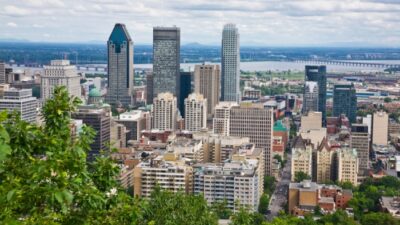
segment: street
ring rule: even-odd
[[[276,216],[277,216],[280,210],[284,210],[283,206],[286,204],[287,200],[288,186],[289,186],[291,173],[290,172],[291,166],[290,168],[291,162],[291,154],[287,154],[287,160],[285,166],[282,168],[281,173],[281,178],[279,182],[277,182],[275,190],[272,195],[270,201],[269,208],[268,206],[269,212],[268,216],[267,214],[267,220],[271,220]]]

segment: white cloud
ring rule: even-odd
[[[19,26],[15,23],[13,22],[9,22],[5,25],[7,25],[7,27],[15,28]]]
[[[400,47],[400,25],[400,5],[398,0],[258,0],[226,0],[222,1],[214,0],[69,0],[12,0],[0,0],[0,17],[6,17],[25,29],[12,29],[14,36],[39,41],[44,41],[43,34],[36,29],[46,25],[47,41],[60,41],[79,42],[93,40],[106,40],[115,22],[125,23],[135,43],[152,43],[152,26],[167,26],[176,25],[181,28],[181,43],[196,42],[208,44],[220,44],[222,25],[229,22],[237,23],[240,30],[242,44],[283,45],[298,45],[319,44],[341,42],[372,42],[378,44],[385,40],[390,40]]]

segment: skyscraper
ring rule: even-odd
[[[147,74],[146,72],[146,104],[152,104],[154,96],[153,95],[153,76],[152,72],[148,72]]]
[[[352,149],[356,149],[359,160],[359,169],[369,169],[369,160],[370,140],[368,130],[368,125],[364,124],[352,124],[351,131],[351,147]]]
[[[264,152],[265,160],[265,175],[272,175],[272,150],[273,128],[274,121],[272,108],[265,108],[264,109],[262,105],[254,104],[247,105],[235,106],[230,109],[229,128],[229,136],[250,137],[250,142],[254,143],[257,148],[262,148]]]
[[[326,66],[311,66],[307,65],[306,67],[305,65],[305,81],[314,81],[318,83],[318,111],[322,112],[322,117],[323,125],[327,124],[326,123],[326,81],[327,83],[326,76]]]
[[[384,111],[378,111],[380,112],[376,112],[373,114],[372,139],[372,144],[381,145],[386,146],[388,143],[388,127],[389,119],[388,114]]]
[[[32,89],[19,89],[11,88],[4,91],[3,97],[0,100],[0,111],[7,110],[10,112],[16,111],[20,113],[21,119],[27,122],[31,122],[32,123],[36,121],[37,111],[37,99],[34,97],[32,97]]]
[[[191,93],[185,100],[185,129],[189,131],[196,132],[207,127],[207,99],[204,98],[203,95],[195,93]]]
[[[181,114],[181,116],[185,118],[185,114],[186,115],[184,102],[187,97],[189,96],[192,91],[191,83],[193,72],[185,72],[181,71],[180,74],[180,95],[178,101],[178,107]]]
[[[336,84],[335,86],[334,84],[333,97],[333,116],[339,117],[342,114],[346,115],[351,123],[352,123],[356,122],[357,102],[356,90],[353,84]]]
[[[93,156],[98,154],[102,150],[109,150],[109,146],[110,142],[111,134],[110,135],[111,129],[110,127],[111,123],[111,114],[108,109],[103,108],[98,106],[91,105],[89,106],[79,106],[78,110],[72,113],[72,118],[78,120],[82,120],[82,122],[88,126],[92,127],[96,132],[95,136],[94,141],[91,145],[91,150],[89,153],[89,157],[91,160]]]
[[[306,114],[310,111],[314,111],[314,112],[319,110],[318,103],[319,103],[318,100],[319,93],[318,92],[318,83],[314,81],[306,81],[304,87],[304,92],[302,113],[305,114]]]
[[[56,86],[65,86],[71,96],[79,97],[80,99],[81,95],[80,76],[77,74],[75,66],[71,65],[69,60],[52,60],[49,66],[44,66],[44,73],[41,77],[41,97],[43,101],[53,96],[53,93]]]
[[[174,27],[154,27],[153,30],[153,96],[156,96],[160,93],[166,92],[170,92],[179,99],[180,77],[180,28]]]
[[[0,61],[0,84],[6,83],[6,76],[5,63],[2,61]]]
[[[153,101],[152,116],[152,128],[154,129],[165,130],[174,130],[176,129],[177,121],[177,99],[172,93],[166,92],[164,93],[159,93],[156,98],[155,97]]]
[[[220,85],[220,69],[219,65],[206,65],[196,65],[194,74],[195,92],[203,95],[207,100],[207,110],[208,118],[212,118],[214,111],[215,106],[219,103]]]
[[[239,102],[240,98],[240,42],[239,43],[240,36],[237,28],[235,24],[226,24],[223,29],[222,37],[221,66],[222,64],[221,87],[221,101],[234,101]]]
[[[108,51],[108,88],[106,98],[106,102],[112,105],[116,106],[121,105],[127,106],[133,104],[133,92],[134,80],[133,57],[133,42],[124,24],[118,24],[115,24],[114,28],[109,38],[107,43]]]

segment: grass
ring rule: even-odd
[[[256,76],[257,77],[261,79],[268,80],[272,79],[271,78],[271,76],[274,78],[278,78],[290,80],[304,80],[304,72],[293,72],[289,71],[275,72],[270,71],[256,72],[248,72],[242,71],[241,73],[241,77],[244,78],[248,78]]]

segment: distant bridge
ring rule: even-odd
[[[377,63],[373,62],[366,62],[350,61],[330,60],[293,60],[292,62],[309,64],[312,65],[312,64],[317,65],[331,65],[346,66],[357,67],[382,68],[386,69],[391,68],[395,68],[400,69],[400,64]]]
[[[76,65],[78,71],[79,70],[90,71],[103,72],[107,72],[107,65],[105,64],[88,64],[84,65],[80,64],[81,65]]]

